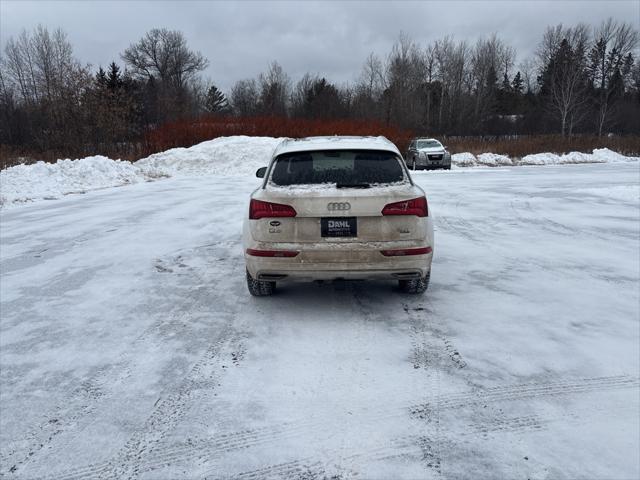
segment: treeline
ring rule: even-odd
[[[256,78],[240,80],[225,94],[201,74],[210,64],[202,54],[190,49],[182,32],[153,28],[119,55],[120,62],[96,69],[77,60],[66,34],[59,29],[52,32],[41,26],[7,41],[0,63],[0,152],[4,158],[28,155],[49,158],[98,154],[134,158],[150,153],[155,147],[149,139],[171,136],[170,124],[200,128],[214,117],[218,132],[227,123],[251,134],[252,118],[259,118],[263,135],[267,118],[304,119],[314,133],[340,134],[362,129],[369,121],[374,135],[386,129],[401,132],[402,141],[412,134],[446,136],[500,136],[554,134],[570,137],[578,135],[640,134],[640,65],[637,60],[638,32],[630,25],[609,19],[596,26],[548,27],[540,39],[535,55],[516,64],[516,51],[496,35],[471,43],[447,37],[422,46],[403,33],[384,58],[372,53],[365,59],[357,80],[340,86],[319,74],[308,73],[294,82],[276,61]],[[317,127],[325,121],[327,130]]]

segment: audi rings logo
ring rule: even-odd
[[[327,208],[330,211],[344,211],[352,209],[350,203],[346,202],[331,202],[333,203],[328,203]]]

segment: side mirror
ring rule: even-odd
[[[264,177],[266,173],[267,167],[260,167],[256,172],[256,177],[260,178],[264,178]]]

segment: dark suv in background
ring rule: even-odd
[[[416,138],[411,141],[405,158],[408,167],[414,170],[423,169],[451,169],[451,155],[442,144],[438,140],[431,138]]]

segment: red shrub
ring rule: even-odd
[[[201,142],[224,136],[242,135],[298,138],[310,136],[342,135],[373,136],[381,135],[386,137],[397,145],[401,150],[405,150],[414,132],[399,129],[373,120],[321,120],[295,119],[275,117],[220,117],[212,116],[190,120],[178,121],[165,124],[149,132],[145,138],[145,156],[154,153],[177,147],[188,147]]]

